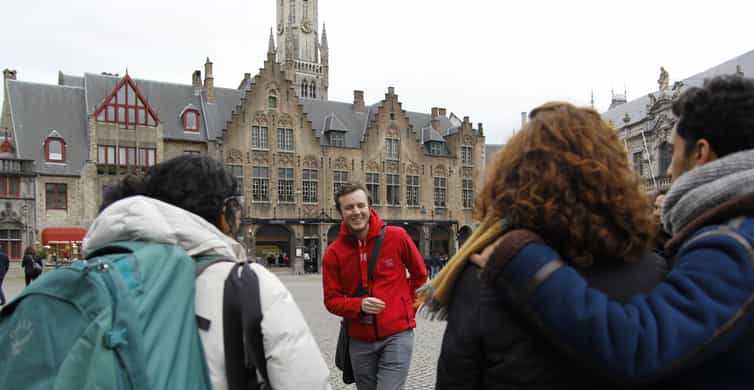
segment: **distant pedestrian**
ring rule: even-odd
[[[32,246],[28,246],[25,250],[21,265],[24,270],[25,278],[25,282],[27,286],[34,280],[42,274],[43,270],[43,265],[40,259],[37,257],[36,252]]]
[[[4,278],[7,273],[9,269],[9,259],[6,253],[0,250],[0,306],[5,305],[6,301],[6,298],[3,291],[2,286]]]
[[[440,270],[443,265],[441,258],[436,254],[438,253],[434,253],[430,258],[430,274],[432,278],[439,273]]]

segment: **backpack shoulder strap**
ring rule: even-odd
[[[249,264],[245,262],[234,266],[225,282],[223,304],[223,323],[226,371],[229,389],[236,390],[254,388],[259,388],[256,375],[258,370],[265,382],[269,385],[261,326],[262,316],[259,283],[258,277]]]
[[[385,233],[386,233],[387,225],[384,225],[381,229],[380,234],[377,238],[371,256],[368,261],[368,279],[373,281],[373,276],[374,268],[376,264],[384,239]]]

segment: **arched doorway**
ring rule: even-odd
[[[421,248],[420,245],[420,233],[418,228],[412,225],[405,225],[401,227],[403,227],[411,238],[417,248]]]
[[[431,229],[431,235],[430,252],[433,253],[437,252],[441,256],[445,255],[449,255],[450,251],[450,234],[449,227],[441,225],[438,225]]]
[[[285,225],[263,225],[257,230],[255,244],[256,251],[255,256],[266,259],[268,266],[279,266],[286,267],[291,265],[291,244],[293,237],[292,233]]]
[[[472,230],[470,226],[464,226],[459,229],[458,234],[458,244],[459,248],[463,246],[463,245],[468,239],[472,233]]]
[[[336,240],[339,234],[340,230],[340,224],[333,224],[329,229],[327,235],[327,245],[329,246],[332,242]]]

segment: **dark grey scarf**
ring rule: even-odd
[[[754,150],[746,150],[729,155],[688,171],[675,181],[665,197],[662,207],[663,213],[663,224],[666,230],[672,234],[678,233],[683,227],[706,211],[728,200],[754,192]]]

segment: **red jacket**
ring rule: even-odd
[[[325,305],[330,312],[347,319],[349,335],[360,340],[372,341],[384,338],[415,327],[414,312],[415,291],[427,281],[427,273],[422,257],[407,232],[399,227],[387,227],[382,247],[374,269],[373,282],[369,281],[368,285],[369,295],[385,301],[385,308],[377,315],[373,324],[363,324],[358,321],[361,311],[361,302],[366,297],[354,297],[362,279],[362,268],[365,275],[368,269],[359,260],[359,252],[357,239],[351,235],[345,223],[342,223],[339,237],[326,249],[323,259],[323,284]],[[367,257],[370,257],[377,238],[384,223],[372,208],[370,215],[370,222],[366,245]],[[407,277],[406,270],[411,274]]]

